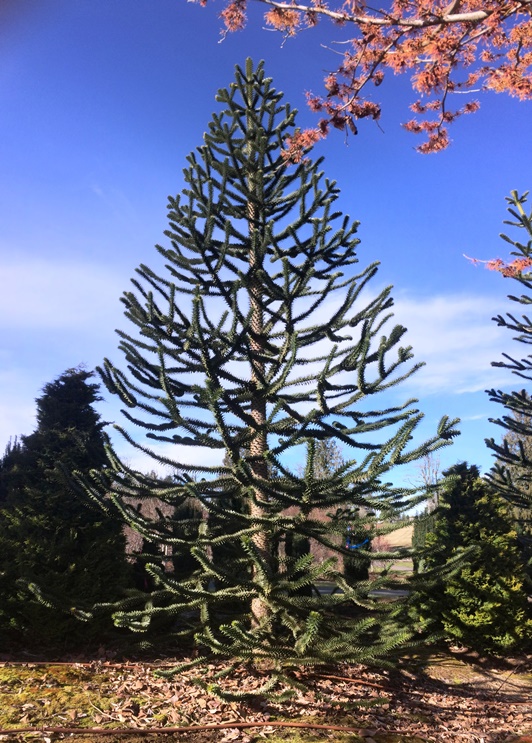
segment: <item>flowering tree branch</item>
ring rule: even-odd
[[[361,15],[346,11],[336,12],[327,7],[317,4],[284,3],[273,0],[254,0],[284,11],[290,11],[294,10],[306,14],[313,13],[346,23],[354,23],[358,25],[397,26],[403,26],[409,28],[425,28],[435,25],[465,23],[484,20],[490,16],[493,11],[483,10],[461,13],[453,12],[461,5],[460,0],[454,0],[445,10],[439,10],[437,6],[431,10],[429,15],[422,17],[403,18],[384,10],[375,10],[373,15]],[[526,6],[530,4],[530,0],[523,0],[514,5]],[[345,3],[347,8],[351,5],[356,7],[356,3]],[[410,3],[414,8],[422,4]]]
[[[487,269],[499,272],[503,277],[516,279],[531,289],[532,286],[532,209],[528,215],[525,208],[529,192],[520,195],[514,190],[506,200],[509,204],[508,211],[514,220],[505,220],[505,224],[523,229],[530,238],[526,244],[510,239],[506,234],[500,234],[501,238],[514,247],[510,254],[516,257],[509,260],[498,258],[486,260],[482,260],[463,255],[474,264],[484,264]]]
[[[357,121],[367,118],[377,121],[381,114],[381,105],[371,98],[372,88],[381,84],[387,72],[410,74],[413,89],[418,99],[410,106],[416,117],[403,124],[408,131],[424,135],[426,140],[416,148],[423,153],[437,152],[449,145],[448,125],[461,115],[474,112],[480,107],[478,101],[471,99],[453,107],[449,105],[453,94],[485,91],[504,92],[521,100],[532,99],[532,0],[453,0],[449,3],[441,0],[393,0],[381,8],[372,8],[363,0],[330,0],[311,0],[307,3],[272,0],[253,0],[266,6],[265,19],[267,25],[288,37],[317,24],[323,17],[340,26],[352,25],[354,33],[341,54],[341,64],[324,79],[325,93],[307,95],[310,108],[322,116],[315,129],[302,132],[286,146],[290,159],[297,159],[306,148],[333,128],[357,133]],[[229,0],[220,15],[226,32],[241,30],[247,23],[247,0]],[[204,6],[208,0],[199,0]]]

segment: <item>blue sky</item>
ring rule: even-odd
[[[34,428],[35,400],[42,386],[70,367],[83,363],[93,369],[105,356],[120,362],[114,328],[127,329],[119,300],[140,261],[156,268],[158,261],[152,245],[165,239],[167,195],[181,191],[186,154],[199,145],[214,109],[216,90],[231,83],[235,64],[243,64],[247,56],[265,60],[267,72],[299,113],[299,126],[312,126],[316,121],[305,105],[305,90],[319,91],[324,74],[337,60],[330,48],[339,31],[326,23],[283,44],[281,35],[263,30],[259,9],[251,9],[252,22],[247,30],[230,35],[220,44],[219,2],[203,8],[183,0],[105,0],[4,1],[0,11],[0,152],[3,176],[0,185],[0,451],[15,434],[29,434]],[[383,106],[381,129],[370,123],[362,124],[357,138],[334,133],[315,150],[325,156],[324,170],[341,188],[339,208],[361,222],[360,263],[382,261],[377,287],[394,283],[395,319],[409,329],[408,340],[426,367],[401,388],[402,397],[417,396],[426,415],[421,434],[430,435],[442,414],[462,417],[462,436],[442,454],[442,467],[464,459],[488,469],[491,459],[483,438],[500,433],[487,419],[502,412],[485,396],[486,387],[519,387],[508,372],[489,367],[504,352],[522,354],[506,330],[497,329],[491,317],[510,308],[505,296],[518,288],[509,281],[468,263],[462,254],[485,258],[507,255],[499,236],[506,213],[504,197],[514,188],[521,192],[532,187],[532,106],[493,94],[483,98],[480,113],[460,119],[452,128],[453,146],[446,152],[426,157],[415,153],[416,138],[399,127],[410,115],[408,106],[414,99],[406,78],[392,77],[376,91]],[[108,398],[99,407],[105,420],[120,420],[117,404]]]

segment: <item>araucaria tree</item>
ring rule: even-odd
[[[497,443],[493,438],[485,441],[496,457],[496,463],[489,476],[492,483],[506,499],[518,508],[530,511],[532,505],[532,399],[528,390],[524,388],[510,392],[492,389],[487,391],[491,400],[502,405],[505,412],[501,417],[491,421],[502,427],[505,433],[502,443]],[[515,191],[507,198],[511,219],[506,224],[523,230],[523,242],[502,234],[503,239],[512,246],[512,259],[507,262],[498,259],[487,262],[487,268],[501,272],[503,276],[516,280],[525,292],[519,296],[510,295],[509,299],[526,308],[532,303],[530,292],[532,288],[532,212],[528,213],[526,209],[527,194],[520,195]],[[514,338],[528,348],[531,342],[532,320],[527,314],[520,316],[508,313],[494,318],[496,323],[516,334]],[[506,359],[492,364],[508,369],[517,377],[526,383],[532,381],[532,356],[529,354],[522,358],[511,357],[505,354]]]
[[[490,419],[504,430],[502,442],[496,442],[494,438],[486,440],[486,444],[494,453],[496,461],[489,475],[492,485],[512,504],[520,547],[527,566],[529,585],[532,577],[532,399],[529,388],[524,387],[510,392],[492,389],[487,391],[491,400],[502,405],[505,413],[498,418]],[[532,303],[530,291],[532,287],[532,211],[526,211],[527,193],[520,195],[514,190],[507,199],[511,219],[504,222],[523,231],[524,241],[520,241],[506,235],[500,235],[513,247],[510,260],[495,259],[487,262],[487,268],[498,271],[505,277],[517,281],[526,292],[520,295],[509,295],[509,299],[521,305],[525,308]],[[528,314],[518,315],[508,313],[493,318],[498,325],[516,333],[514,339],[528,347],[531,341],[532,321]],[[508,369],[526,384],[532,380],[532,357],[529,353],[523,358],[506,355],[505,359],[492,365]]]
[[[379,609],[368,597],[368,584],[348,583],[341,571],[345,532],[353,506],[387,515],[407,508],[413,495],[382,482],[392,467],[413,461],[448,443],[455,434],[454,423],[444,418],[435,437],[415,447],[411,440],[421,415],[411,402],[378,411],[372,397],[393,387],[414,371],[411,349],[400,345],[405,329],[399,326],[384,329],[392,303],[389,287],[369,300],[366,291],[378,264],[357,270],[357,225],[333,209],[339,190],[319,172],[320,161],[287,165],[282,153],[285,138],[294,132],[294,113],[266,78],[261,63],[255,70],[249,59],[244,70],[237,67],[235,82],[216,96],[224,110],[214,115],[202,146],[188,157],[183,194],[169,200],[170,246],[156,248],[166,261],[166,274],[158,275],[143,264],[122,302],[136,333],[119,332],[128,374],[106,361],[101,374],[108,389],[124,401],[126,419],[145,428],[156,446],[152,451],[123,430],[126,439],[178,473],[172,485],[156,483],[129,469],[113,455],[111,476],[97,474],[86,488],[96,499],[108,492],[129,523],[149,538],[172,546],[176,565],[180,554],[195,556],[196,570],[181,581],[156,566],[150,568],[166,601],[170,593],[174,603],[159,607],[156,591],[149,606],[117,612],[114,621],[140,629],[160,611],[176,615],[176,629],[194,632],[199,648],[226,656],[272,662],[280,668],[334,661],[368,661],[385,654],[408,633],[398,626],[389,607]],[[141,496],[147,492],[177,506],[191,498],[205,512],[192,541],[178,535],[168,517],[149,524],[123,501],[123,494]],[[338,440],[350,457],[333,471],[316,477],[314,461],[318,441]],[[310,552],[293,556],[285,545],[297,539],[324,544],[339,556],[319,563]],[[191,465],[186,449],[203,448],[206,459],[218,450],[219,466]],[[323,596],[316,587],[324,578],[342,590]],[[215,559],[220,545],[232,545],[233,561]],[[317,508],[329,510],[331,519],[313,518]]]

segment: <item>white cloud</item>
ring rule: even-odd
[[[159,456],[163,457],[177,463],[205,467],[220,465],[223,460],[224,452],[219,449],[210,449],[202,447],[186,446],[176,444],[148,443],[147,447]],[[172,473],[175,468],[160,463],[155,459],[125,442],[123,438],[118,435],[112,435],[113,445],[123,462],[133,470],[147,473],[153,470],[162,476]]]
[[[492,367],[492,362],[500,359],[503,352],[516,355],[520,357],[526,353],[526,348],[512,340],[512,333],[496,325],[491,319],[494,315],[508,311],[516,312],[515,303],[508,301],[495,307],[492,297],[481,295],[446,295],[426,297],[418,297],[402,294],[396,299],[392,308],[393,316],[382,328],[382,334],[388,334],[395,324],[403,325],[408,331],[401,340],[401,346],[413,346],[414,362],[424,362],[425,366],[397,388],[397,393],[402,396],[413,393],[417,398],[429,394],[450,395],[472,393],[491,388],[514,386],[517,382],[509,370]],[[324,302],[315,321],[322,322],[340,307],[340,300],[335,297]],[[379,292],[379,286],[365,292],[358,300],[352,312],[363,309]],[[332,346],[331,341],[326,340],[304,351],[305,356],[316,356],[318,350],[325,355]],[[322,367],[322,363],[314,363],[302,368],[305,374],[318,374]],[[356,328],[344,335],[351,335],[356,343]],[[389,357],[391,362],[394,355],[392,350]],[[406,363],[403,372],[408,368]]]
[[[32,258],[25,262],[5,261],[0,267],[0,376],[0,451],[11,436],[31,433],[35,426],[35,400],[44,385],[66,369],[83,362],[92,365],[99,362],[113,339],[114,328],[121,324],[122,307],[119,299],[126,283],[122,277],[110,274],[108,267],[86,262],[59,263]]]
[[[108,267],[87,263],[53,263],[49,261],[31,260],[25,263],[13,263],[0,265],[0,284],[2,288],[0,295],[0,327],[11,330],[72,329],[81,329],[85,332],[100,333],[106,325],[121,314],[119,298],[125,287],[123,277],[110,274]]]
[[[132,235],[140,224],[138,209],[136,209],[124,190],[114,187],[103,187],[98,183],[92,182],[89,187],[91,192],[99,199],[113,219],[124,225],[126,230]]]
[[[96,183],[92,183],[90,187],[91,191],[97,196],[101,198],[105,197],[104,196],[104,193],[102,188],[97,184]]]
[[[500,359],[503,352],[522,356],[525,350],[512,340],[512,334],[503,328],[499,328],[491,319],[496,313],[509,308],[494,307],[492,298],[479,295],[445,295],[425,298],[400,297],[395,303],[394,320],[408,328],[404,342],[412,346],[417,360],[427,363],[408,383],[417,388],[419,393],[460,394],[479,391],[491,387],[509,386],[515,383],[509,371],[492,367],[491,363]]]

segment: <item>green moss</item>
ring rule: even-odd
[[[323,731],[314,731],[306,730],[298,731],[294,729],[290,729],[286,728],[285,730],[268,736],[269,743],[296,743],[320,743],[324,740]],[[364,739],[357,735],[351,734],[335,733],[332,739],[335,743],[360,743]],[[263,741],[263,738],[257,737],[253,740],[259,741]]]
[[[99,687],[107,682],[105,676],[80,668],[67,666],[23,667],[17,666],[0,667],[0,728],[35,726],[42,723],[59,724],[73,721],[67,714],[69,710],[76,710],[76,725],[82,727],[92,726],[95,711],[93,704],[104,712],[112,707],[113,698],[103,697]]]

